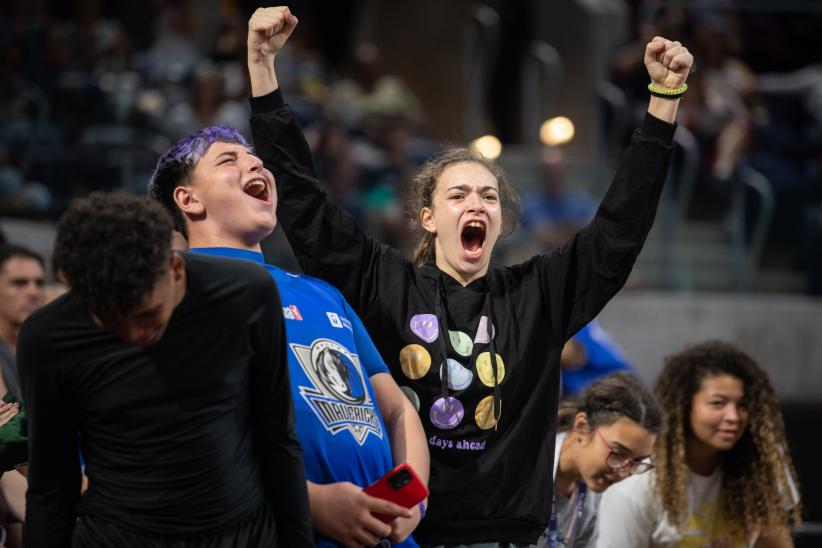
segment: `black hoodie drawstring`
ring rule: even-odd
[[[487,334],[489,338],[489,347],[494,379],[493,402],[492,409],[494,420],[494,429],[497,430],[499,420],[501,416],[501,408],[502,402],[496,351],[495,352],[494,332],[495,320],[493,314],[493,308],[491,304],[491,279],[492,271],[489,269],[487,277],[488,290],[485,297],[486,312],[488,320],[487,329]]]
[[[441,272],[438,272],[437,279],[437,297],[435,305],[435,313],[438,323],[438,328],[440,332],[440,347],[442,356],[441,375],[441,388],[442,396],[444,400],[443,405],[447,405],[447,401],[449,386],[449,374],[448,353],[446,339],[448,335],[446,315],[443,311],[443,303],[445,302],[444,285]]]

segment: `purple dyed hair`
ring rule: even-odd
[[[186,183],[200,161],[211,145],[216,142],[237,143],[252,151],[251,144],[234,128],[225,125],[208,127],[190,134],[179,141],[160,157],[148,184],[148,195],[159,202],[166,208],[173,218],[176,230],[188,237],[185,220],[174,199],[173,195],[175,188]]]

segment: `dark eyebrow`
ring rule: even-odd
[[[470,185],[462,184],[464,185],[455,185],[448,188],[447,191],[456,190],[469,191],[474,188]],[[488,185],[480,188],[480,192],[485,192],[490,190],[498,193],[498,188]]]

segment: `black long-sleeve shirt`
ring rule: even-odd
[[[161,341],[147,349],[128,344],[98,327],[71,291],[32,315],[22,328],[19,339],[18,358],[29,415],[30,435],[29,483],[25,531],[28,548],[68,547],[77,514],[97,516],[147,534],[183,536],[211,534],[232,526],[267,503],[272,506],[281,546],[307,546],[312,540],[301,451],[294,432],[283,323],[276,286],[266,270],[249,263],[186,254],[187,292],[175,310]],[[90,488],[80,498],[79,448],[83,454]]]
[[[336,285],[359,314],[399,385],[416,395],[431,454],[430,498],[427,515],[413,535],[426,544],[492,542],[535,543],[550,518],[556,413],[559,393],[559,360],[564,341],[594,318],[624,284],[652,225],[665,178],[675,126],[648,115],[641,130],[637,130],[593,221],[561,248],[511,267],[495,268],[465,287],[432,264],[416,267],[397,251],[366,236],[351,217],[329,201],[316,180],[310,150],[290,108],[284,105],[279,92],[252,99],[252,127],[257,153],[277,180],[279,220],[304,271]],[[499,369],[501,414],[495,429],[491,412],[495,395],[489,350],[489,331],[494,338],[496,355],[503,361]],[[451,400],[443,406],[441,369],[445,360],[454,361],[457,384],[447,391]]]

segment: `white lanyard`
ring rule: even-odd
[[[573,515],[567,531],[563,537],[560,533],[558,526],[558,521],[556,505],[556,497],[552,494],[552,505],[551,516],[549,524],[548,544],[550,548],[559,548],[561,543],[567,547],[571,547],[574,542],[576,534],[577,523],[580,522],[584,511],[584,506],[587,490],[587,485],[583,482],[577,482],[577,486],[574,493],[576,500],[572,499],[569,503],[572,504],[576,503],[576,510]]]

